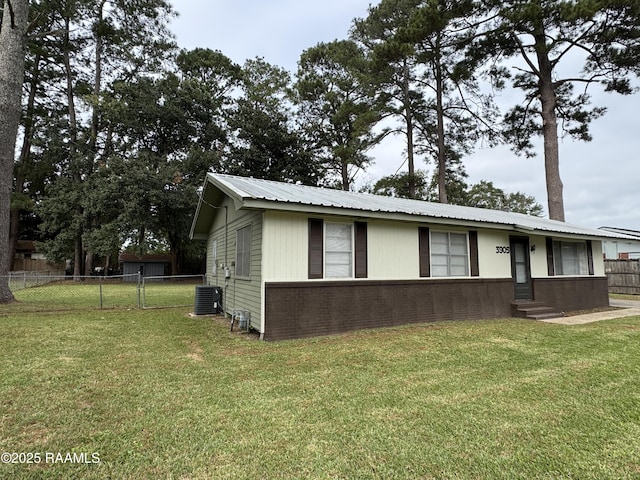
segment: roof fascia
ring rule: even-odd
[[[202,191],[199,197],[198,203],[192,224],[189,236],[191,239],[198,240],[206,240],[208,237],[208,233],[198,233],[195,231],[201,214],[203,214],[209,210],[214,210],[214,207],[208,205],[204,198],[207,197],[207,193],[210,188],[217,188],[226,197],[232,200],[235,208],[238,210],[244,206],[243,198],[239,193],[225,182],[218,179],[210,173],[208,173],[205,179]]]
[[[483,222],[445,217],[435,217],[394,212],[369,211],[335,207],[330,207],[315,205],[299,204],[288,202],[280,202],[261,199],[246,198],[241,202],[241,206],[248,209],[280,211],[324,215],[345,216],[359,218],[371,218],[416,223],[461,226],[505,231],[519,233],[525,235],[534,235],[587,240],[603,240],[610,237],[603,235],[590,235],[586,233],[575,233],[533,228],[517,224]]]
[[[201,212],[201,208],[203,203],[203,197],[206,189],[210,180],[208,174],[205,178],[202,188],[202,192],[199,196],[197,207],[193,218],[191,227],[190,229],[189,238],[199,240],[203,238],[200,238],[202,234],[196,234],[195,230],[198,219]]]

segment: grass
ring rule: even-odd
[[[353,333],[346,335],[277,343],[258,342],[228,331],[227,323],[186,316],[187,309],[76,311],[53,314],[12,312],[4,317],[0,306],[0,365],[0,452],[99,452],[100,464],[0,465],[0,478],[174,478],[179,479],[248,478],[549,479],[640,479],[640,316],[571,327],[511,319],[475,322],[450,322]]]
[[[640,295],[624,294],[610,294],[609,296],[612,298],[627,300],[629,300],[640,301]]]
[[[97,276],[95,280],[76,282],[69,280],[60,281],[34,287],[17,289],[13,291],[15,298],[20,302],[9,307],[14,310],[39,311],[82,309],[136,308],[139,304],[146,308],[154,308],[172,306],[193,306],[195,298],[195,283],[183,282],[148,282],[138,292],[138,286],[136,282],[111,281],[107,280],[101,284]]]

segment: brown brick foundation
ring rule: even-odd
[[[606,277],[558,277],[540,278],[533,278],[533,288],[535,300],[540,301],[549,306],[553,307],[557,310],[566,312],[591,309],[609,306],[608,289],[608,282]]]
[[[366,328],[373,328],[447,320],[474,320],[488,318],[510,317],[513,297],[513,284],[511,279],[436,279],[409,281],[354,281],[265,283],[265,340],[278,340],[325,335]]]
[[[365,328],[375,328],[417,323],[451,320],[472,320],[507,317],[511,317],[511,303],[514,297],[513,283],[511,279],[490,279],[471,278],[467,279],[435,279],[408,281],[349,281],[289,282],[265,283],[265,340],[279,340],[335,334]],[[533,279],[534,299],[561,311],[571,311],[604,307],[609,305],[606,277],[550,277]]]

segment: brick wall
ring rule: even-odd
[[[607,277],[563,277],[557,276],[548,278],[533,278],[533,284],[534,296],[535,300],[541,301],[548,305],[565,312],[590,309],[609,306],[608,289]]]
[[[279,340],[332,334],[365,328],[372,328],[446,320],[470,320],[505,317],[510,317],[510,304],[513,299],[513,284],[511,279],[488,279],[470,278],[464,279],[397,281],[338,281],[267,283],[265,287],[265,340]]]

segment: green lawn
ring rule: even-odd
[[[196,282],[148,282],[139,288],[136,282],[128,282],[105,280],[101,285],[100,278],[96,278],[79,282],[67,280],[26,288],[15,288],[13,292],[19,304],[10,306],[15,310],[32,311],[47,311],[52,310],[134,308],[159,308],[177,306],[194,306]]]
[[[564,326],[521,320],[441,323],[355,333],[347,335],[277,343],[260,342],[228,331],[227,323],[185,315],[189,309],[80,311],[34,314],[0,306],[0,358],[3,371],[0,380],[0,452],[42,453],[40,465],[0,464],[0,478],[83,478],[268,479],[274,478],[577,479],[640,479],[640,316],[577,326]],[[98,453],[100,464],[45,463],[45,453]]]

